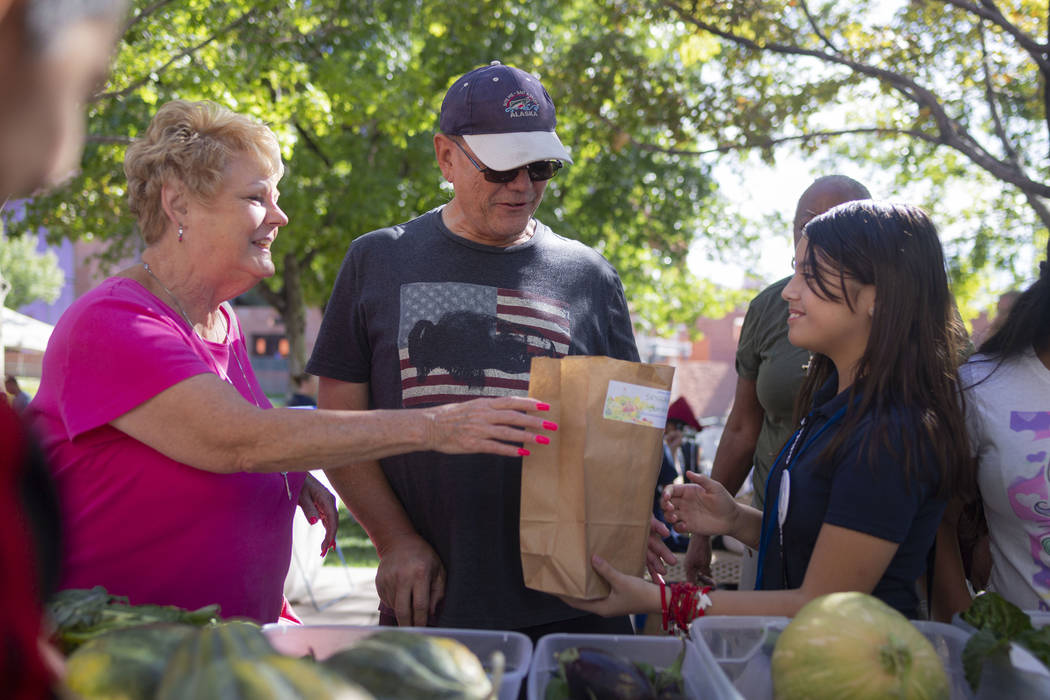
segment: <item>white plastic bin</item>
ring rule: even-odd
[[[533,647],[531,640],[525,635],[517,632],[485,630],[419,627],[397,627],[334,625],[290,625],[268,624],[263,627],[263,632],[277,651],[285,655],[299,657],[312,653],[317,660],[323,660],[350,646],[355,642],[378,631],[396,629],[415,633],[452,638],[462,643],[475,653],[488,670],[490,657],[494,651],[501,651],[505,658],[505,668],[500,687],[499,700],[516,700],[522,684],[528,673]]]
[[[590,647],[616,654],[629,660],[648,663],[659,669],[664,669],[672,665],[682,650],[682,640],[674,637],[646,636],[630,636],[558,633],[542,636],[536,644],[529,673],[527,693],[528,700],[544,700],[547,685],[554,676],[558,667],[555,654],[573,647]],[[701,658],[693,644],[687,642],[682,671],[686,696],[690,698],[717,700],[744,700],[725,678],[713,660]]]
[[[749,700],[766,700],[773,697],[770,659],[775,641],[769,631],[780,632],[791,621],[785,617],[739,616],[713,616],[696,619],[690,626],[690,635],[700,655],[711,659],[728,684]],[[952,700],[972,700],[974,696],[965,679],[962,664],[962,651],[969,635],[956,627],[938,622],[911,621],[932,642],[940,657],[948,674]]]

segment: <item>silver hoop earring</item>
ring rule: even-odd
[[[182,243],[184,235],[184,230],[182,225],[180,224],[178,228],[178,242]]]

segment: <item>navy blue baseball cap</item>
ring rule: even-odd
[[[445,134],[462,136],[484,165],[494,170],[510,170],[541,160],[573,161],[555,133],[556,118],[554,103],[536,76],[493,60],[489,65],[478,68],[460,77],[447,92],[442,104],[439,123],[440,131]]]

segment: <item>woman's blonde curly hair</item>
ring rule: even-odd
[[[174,100],[163,105],[157,112],[144,134],[129,146],[123,163],[128,183],[128,201],[130,211],[137,216],[141,235],[147,246],[160,240],[167,222],[161,201],[161,191],[164,184],[181,183],[189,193],[204,202],[209,201],[221,188],[225,170],[232,156],[243,152],[257,160],[270,176],[284,174],[279,145],[273,132],[265,125],[210,101],[193,102],[184,100]]]

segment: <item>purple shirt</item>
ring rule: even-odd
[[[218,602],[223,616],[245,616],[261,622],[277,621],[281,608],[283,582],[290,562],[292,518],[304,474],[289,474],[292,497],[289,501],[282,474],[215,474],[177,462],[109,425],[111,421],[178,383],[202,373],[214,373],[233,384],[247,401],[268,409],[270,405],[252,373],[240,328],[229,308],[223,306],[231,330],[225,344],[203,341],[179,314],[132,279],[110,278],[75,302],[57,323],[44,357],[42,382],[30,408],[33,424],[41,440],[61,498],[66,544],[62,588],[105,587],[111,594],[127,596],[132,604],[171,604],[190,609]],[[235,351],[240,365],[229,355]]]

